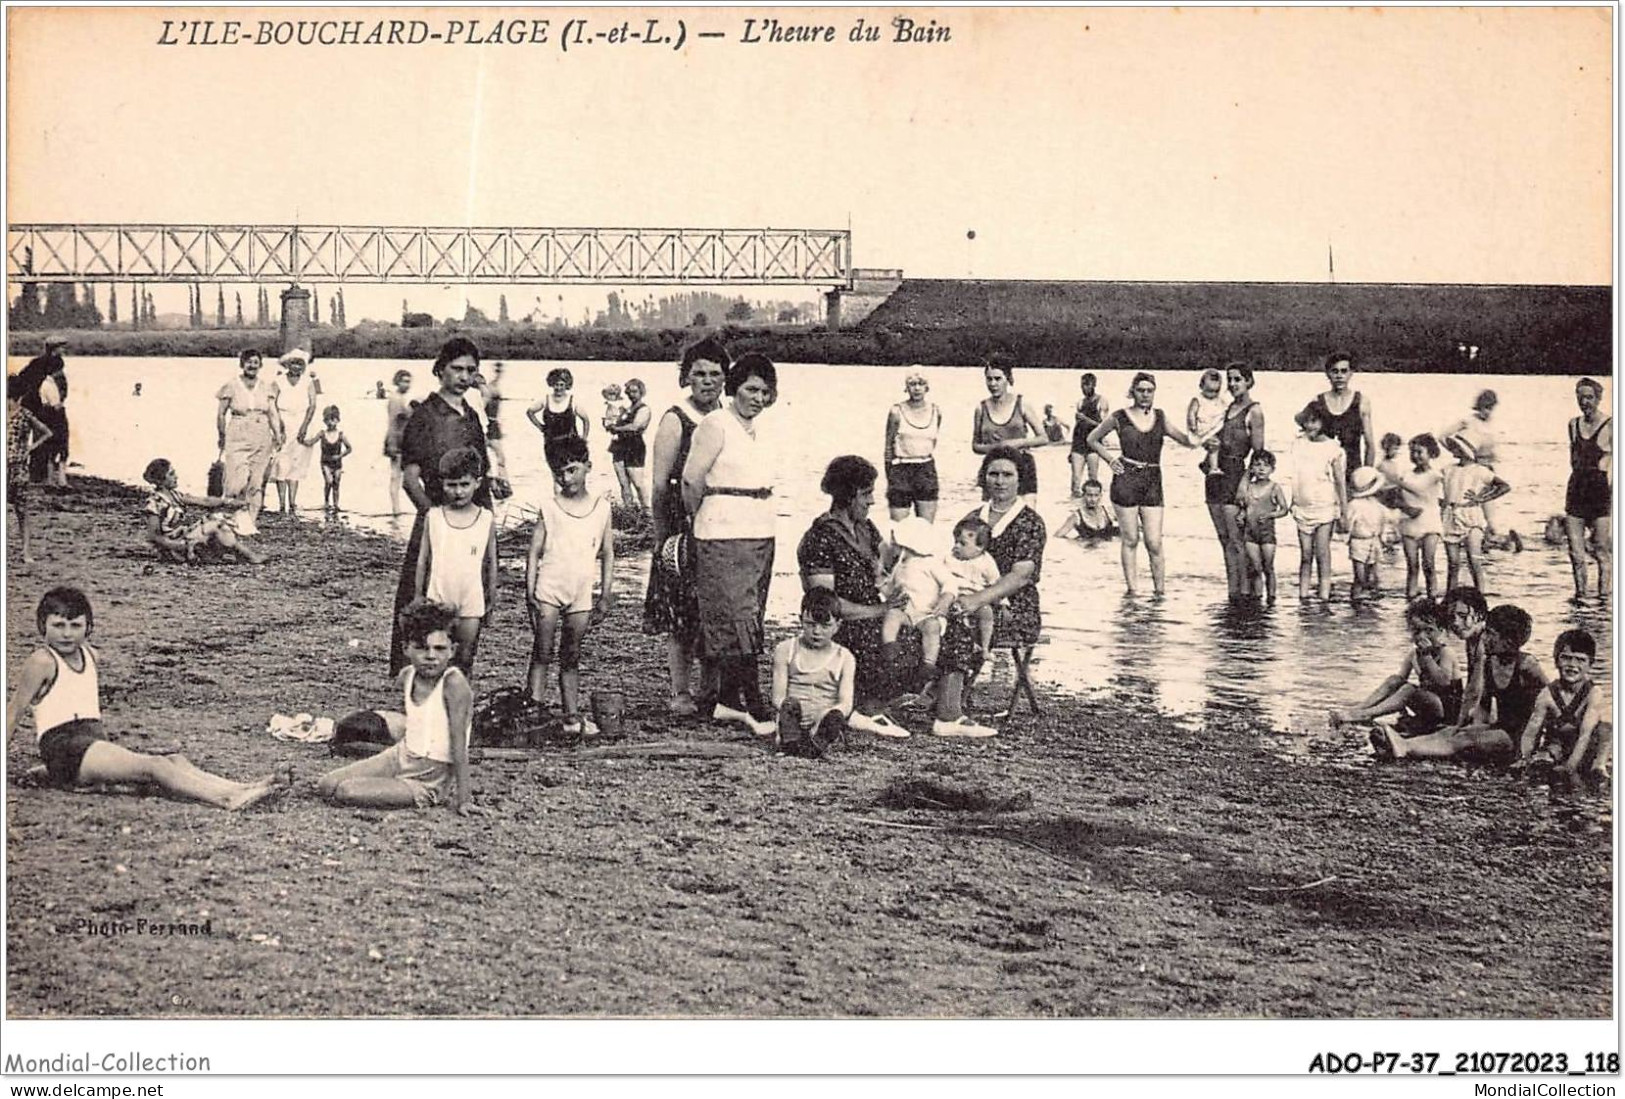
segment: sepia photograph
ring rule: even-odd
[[[1618,1075],[1613,693],[1616,7],[122,7],[6,6],[5,1012],[8,1077],[401,1071],[399,1043],[421,1043],[421,1072],[747,1071],[729,1028],[772,1019],[777,1071]],[[478,1062],[418,1037],[470,1021]],[[320,1040],[285,1049],[266,1021],[323,1022]],[[992,1020],[1070,1024],[1063,1046],[1036,1030],[949,1029]],[[535,1020],[557,1058],[493,1034]],[[838,1022],[854,1044],[835,1054],[816,1035]],[[1335,1043],[1286,1023],[1336,1021]]]

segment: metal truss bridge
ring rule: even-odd
[[[18,224],[7,228],[7,278],[14,281],[57,282],[362,283],[812,285],[851,287],[852,279],[850,230],[344,226],[268,225]]]

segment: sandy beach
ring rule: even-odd
[[[266,567],[159,565],[141,544],[138,491],[83,477],[65,494],[36,493],[35,563],[7,562],[7,673],[37,644],[33,608],[50,585],[80,585],[94,603],[106,722],[121,742],[140,751],[183,750],[201,766],[237,778],[292,767],[295,790],[266,807],[238,815],[160,798],[27,786],[22,775],[37,760],[26,724],[7,748],[9,1015],[28,1017],[714,1016],[1587,1017],[1609,1016],[1613,885],[1606,795],[1561,802],[1543,787],[1456,765],[1350,766],[1271,754],[1243,719],[1173,722],[1152,712],[1041,691],[1042,715],[1010,718],[990,742],[859,740],[821,762],[750,752],[729,758],[590,758],[562,740],[527,757],[474,764],[475,818],[440,810],[387,813],[328,808],[310,790],[332,761],[325,746],[282,743],[264,731],[273,712],[337,715],[396,702],[386,677],[388,618],[402,547],[392,540],[310,520],[265,522]],[[672,727],[665,715],[663,650],[639,631],[641,585],[585,643],[584,687],[624,690],[629,714],[619,745],[669,740],[746,744],[725,727]],[[476,691],[520,683],[530,642],[517,573],[510,569],[476,669]],[[955,808],[975,794],[1003,808]],[[918,735],[929,722],[902,712]]]

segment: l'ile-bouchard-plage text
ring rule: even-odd
[[[562,21],[535,18],[422,20],[416,19],[162,20],[155,43],[160,46],[220,47],[225,46],[285,47],[344,46],[554,46],[564,52],[596,45],[680,50],[692,40],[789,47],[885,44],[929,45],[953,42],[952,28],[933,19],[901,15],[876,23],[862,16],[845,23],[804,23],[772,17],[744,17],[733,30],[692,27],[686,19],[660,18],[625,20],[574,18]]]

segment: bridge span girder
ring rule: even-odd
[[[7,278],[16,282],[148,282],[433,284],[790,285],[851,286],[851,238],[849,230],[600,228],[94,224],[17,224],[7,228]]]

